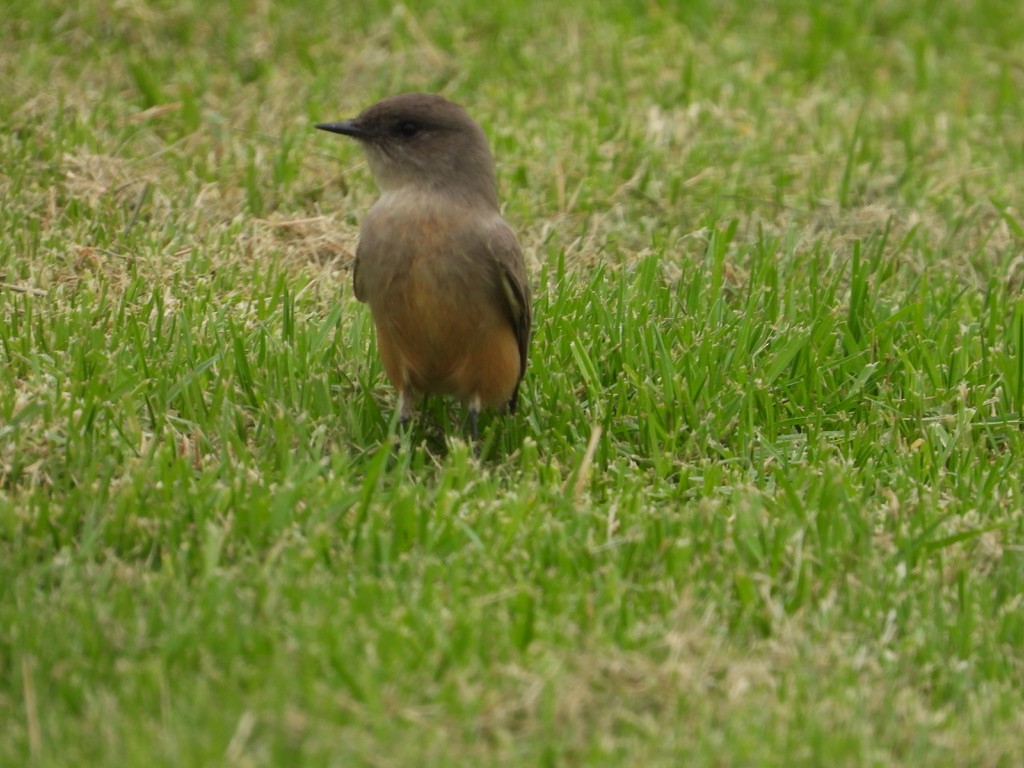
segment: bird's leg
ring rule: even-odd
[[[415,399],[407,390],[403,389],[399,393],[398,403],[399,419],[400,426],[403,431],[407,429],[415,406]]]
[[[474,456],[479,460],[481,451],[479,435],[479,427],[478,422],[481,405],[479,398],[475,397],[469,402],[469,416]]]

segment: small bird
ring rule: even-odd
[[[468,407],[474,445],[479,446],[478,415],[485,408],[516,410],[520,384],[526,369],[532,320],[531,297],[523,255],[514,234],[500,214],[493,159],[484,132],[462,107],[436,94],[404,93],[385,98],[350,120],[318,124],[315,128],[352,137],[361,145],[381,194],[362,222],[353,275],[355,298],[369,305],[385,372],[398,393],[399,419],[406,426],[415,405],[426,395],[439,394],[457,397]]]

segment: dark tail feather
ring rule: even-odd
[[[519,383],[517,383],[515,388],[509,401],[508,402],[508,412],[511,414],[515,414],[517,410],[518,405],[519,387]]]

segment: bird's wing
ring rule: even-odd
[[[520,370],[519,379],[521,382],[527,366],[528,348],[532,327],[532,315],[531,294],[523,254],[513,233],[503,220],[493,227],[492,235],[488,240],[488,247],[492,258],[508,317],[516,336],[520,355]],[[514,413],[517,405],[519,387],[518,382],[509,404],[509,410]]]

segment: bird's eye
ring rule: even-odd
[[[421,130],[420,125],[413,121],[402,121],[396,127],[395,132],[400,135],[406,137],[411,137],[417,134]]]

